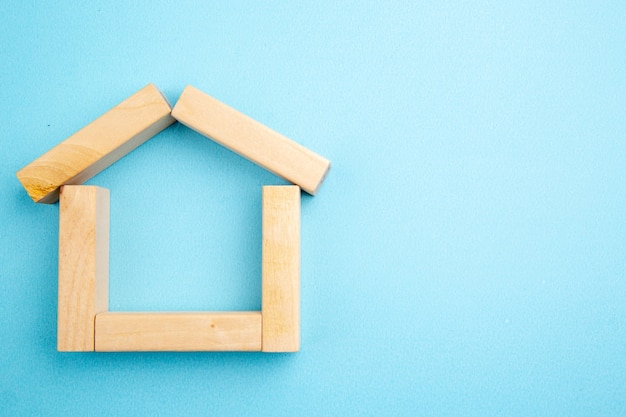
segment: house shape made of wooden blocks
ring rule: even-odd
[[[17,176],[31,198],[38,203],[59,203],[58,351],[239,351],[294,352],[300,349],[300,189],[314,196],[331,166],[328,160],[191,86],[186,87],[173,109],[155,85],[149,84],[17,172]],[[294,184],[287,186],[264,186],[262,190],[262,311],[234,312],[108,312],[109,214],[109,190],[82,184],[177,121],[204,135]]]

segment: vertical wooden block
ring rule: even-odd
[[[315,194],[323,181],[330,167],[330,162],[326,159],[247,116],[213,98],[191,86],[187,86],[172,110],[172,116],[180,122],[201,134],[208,137],[277,175],[299,186],[308,193]]]
[[[145,87],[26,166],[16,173],[18,178],[32,199],[39,203],[55,203],[58,198],[59,187],[66,184],[81,184],[100,172],[173,123],[175,119],[171,116],[171,106],[159,90],[154,85],[150,84]]]
[[[60,193],[58,304],[58,337],[57,346],[59,351],[94,351],[95,314],[108,310],[109,214],[109,190],[94,186],[63,186]]]
[[[96,317],[95,351],[260,351],[262,340],[261,312],[187,312],[173,313],[111,312],[99,314]]]
[[[263,246],[262,251],[262,304],[263,326],[263,352],[294,352],[299,350],[300,342],[300,188],[296,186],[263,186],[262,221]]]

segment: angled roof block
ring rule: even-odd
[[[153,84],[149,84],[29,164],[16,173],[18,178],[32,199],[39,203],[55,203],[59,196],[59,187],[66,184],[81,184],[97,174],[176,121],[171,117],[171,107],[164,96]]]
[[[330,167],[330,161],[217,100],[191,86],[187,86],[172,110],[172,116],[180,122],[201,134],[212,139],[273,173],[299,186],[308,193],[314,195],[323,181]]]

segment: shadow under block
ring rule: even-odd
[[[153,84],[149,84],[32,162],[17,173],[18,178],[32,199],[39,203],[53,203],[57,201],[59,187],[66,184],[81,184],[100,172],[173,123],[175,119],[171,116],[171,106],[163,95]]]
[[[109,229],[109,190],[94,186],[63,186],[60,195],[58,298],[58,320],[57,347],[58,351],[94,351],[94,322],[96,314],[108,310]]]
[[[109,312],[96,315],[95,344],[95,351],[260,351],[262,340],[262,325],[261,312],[183,312],[169,313]]]
[[[308,193],[314,195],[323,181],[330,167],[330,162],[326,159],[247,116],[191,86],[186,86],[171,114],[176,120],[203,135],[208,137],[275,174],[299,186]]]
[[[264,186],[262,198],[262,232],[263,236],[262,251],[262,301],[263,323],[263,352],[294,352],[299,350],[300,342],[300,188],[296,186]]]

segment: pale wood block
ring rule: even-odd
[[[94,322],[96,313],[108,311],[109,238],[109,190],[94,186],[63,186],[60,193],[58,296],[58,335],[57,346],[59,351],[94,351]]]
[[[191,86],[187,86],[174,107],[172,114],[178,121],[199,133],[206,136],[277,175],[299,186],[308,193],[315,194],[323,181],[330,167],[330,162],[326,159],[297,143],[234,109],[224,104]]]
[[[176,121],[171,115],[171,107],[167,100],[153,84],[149,84],[32,162],[17,173],[18,178],[32,199],[39,203],[52,203],[57,202],[59,187],[66,184],[81,184],[100,172]]]
[[[95,351],[260,351],[262,334],[261,311],[247,312],[110,312],[98,314],[96,318]]]
[[[262,206],[262,232],[263,236],[262,257],[262,303],[263,325],[263,352],[294,352],[299,350],[300,342],[300,188],[296,186],[264,186]]]

